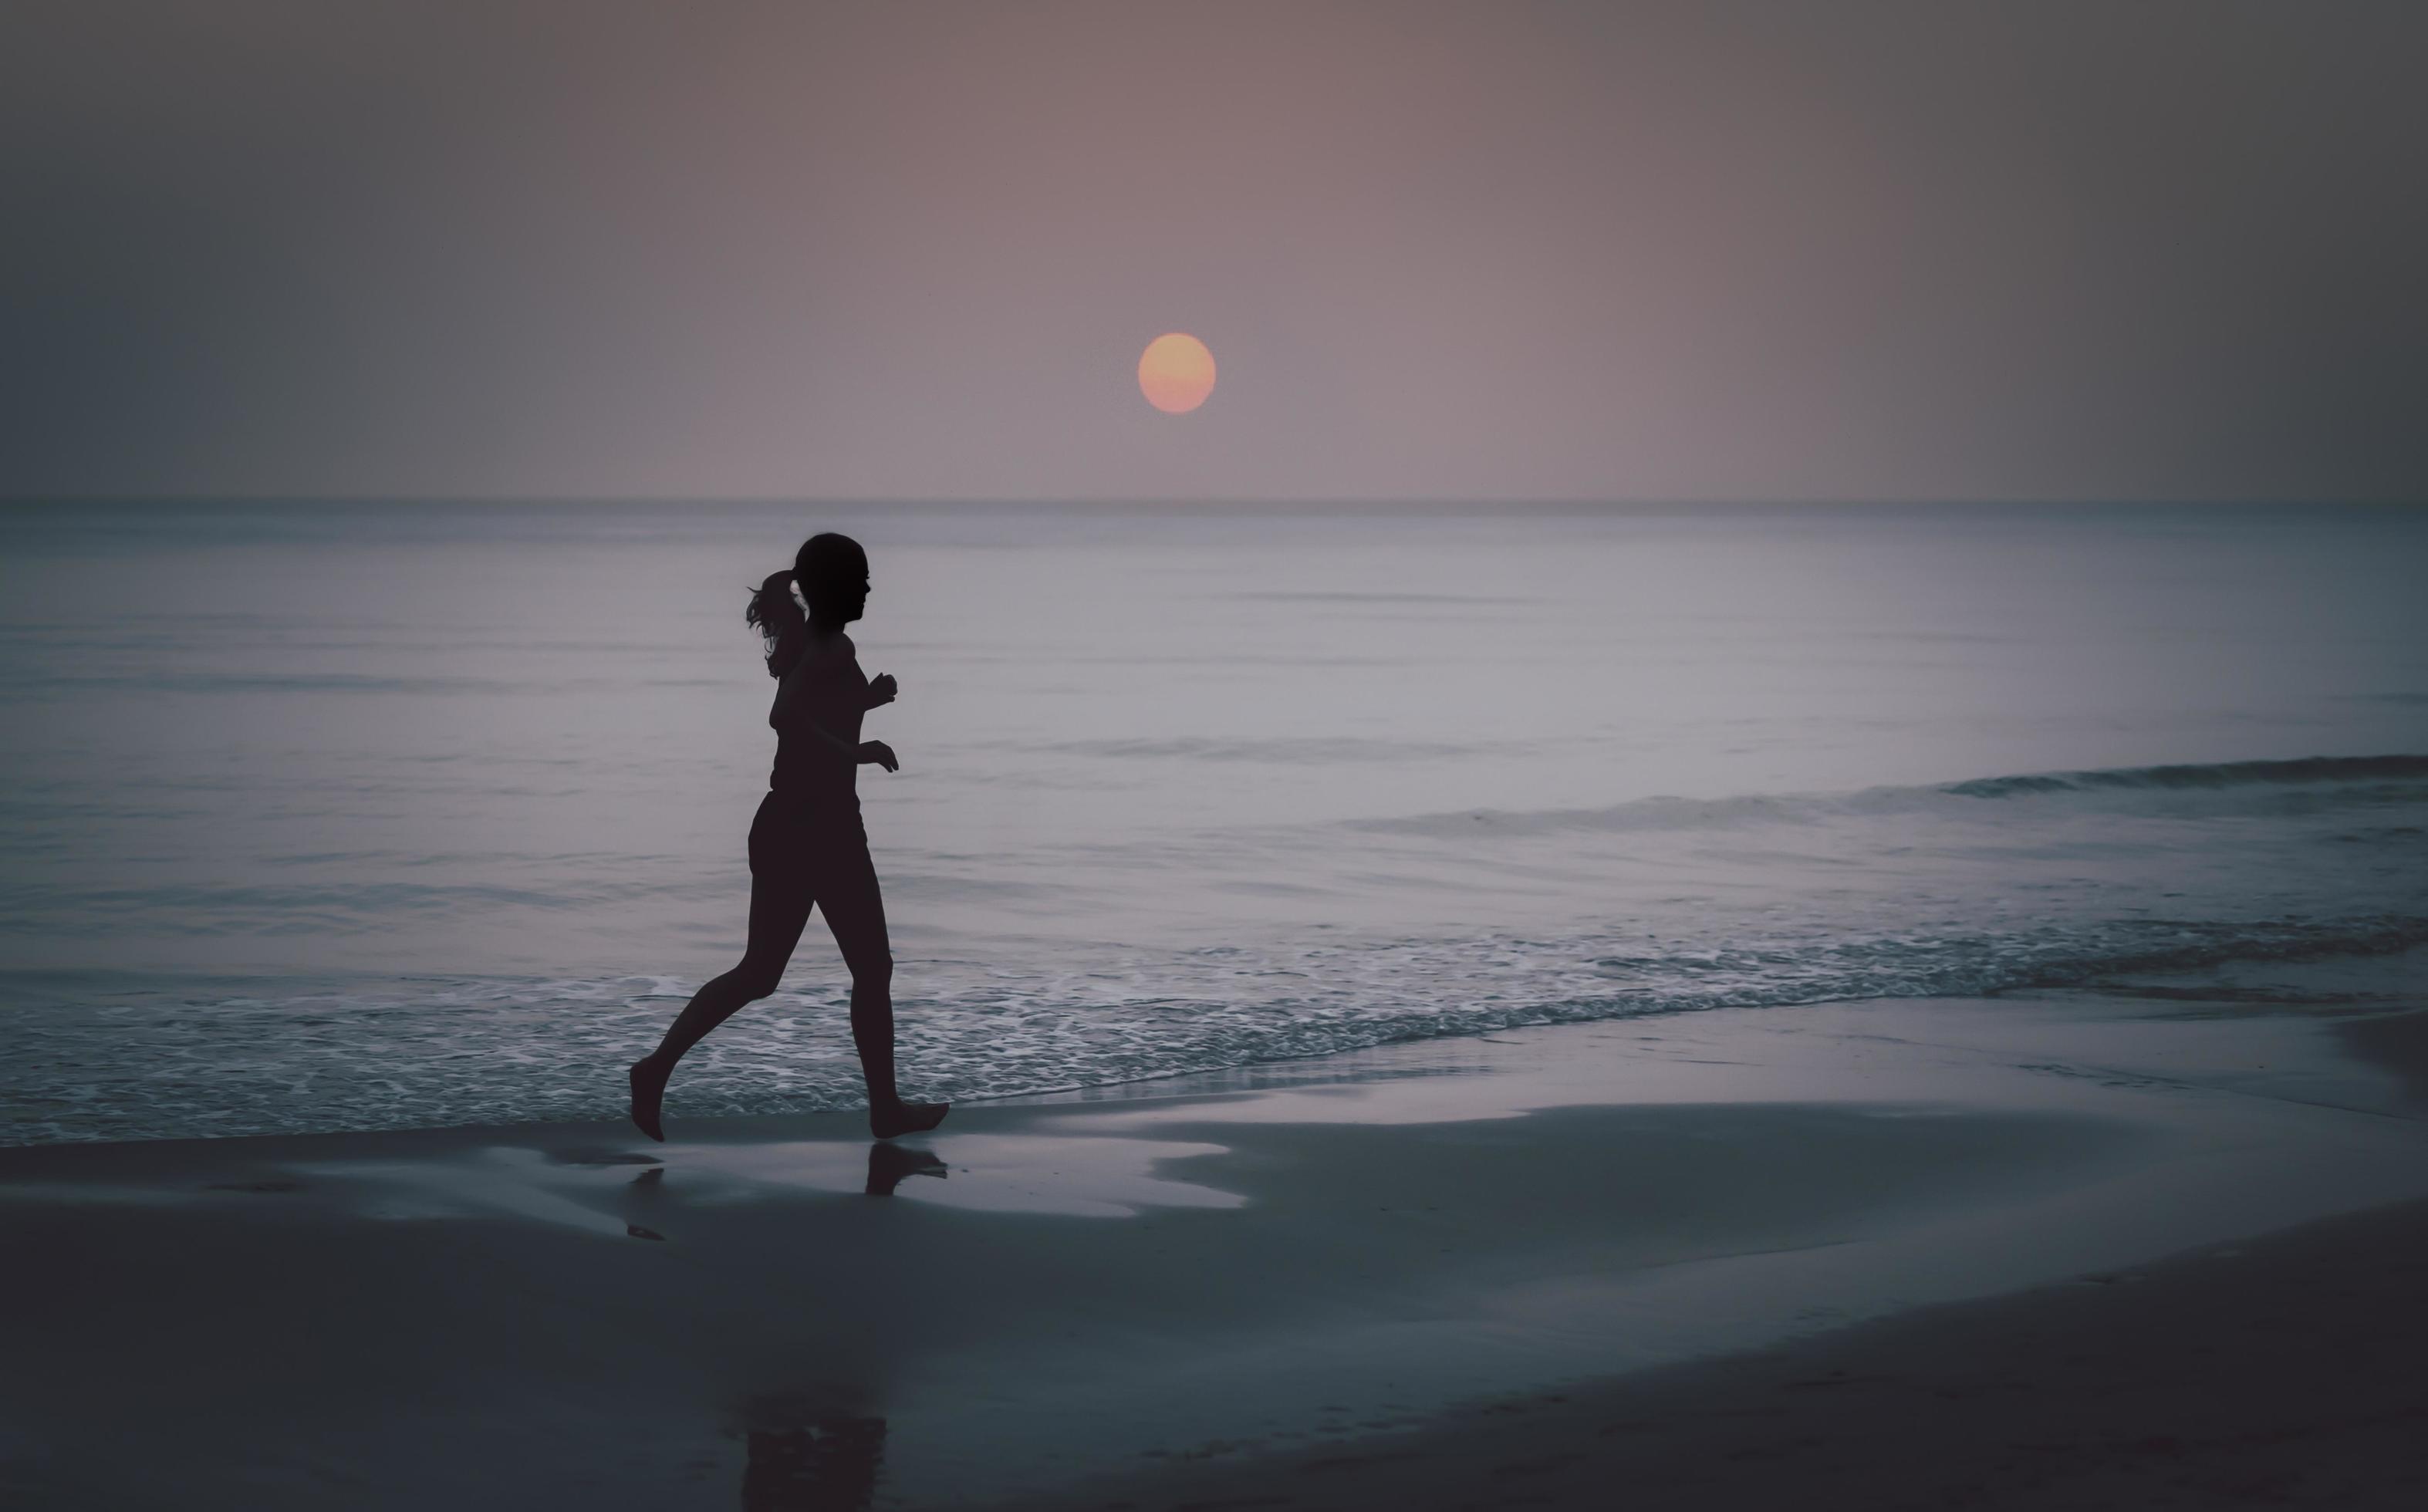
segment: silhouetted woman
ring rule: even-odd
[[[870,587],[867,559],[858,543],[839,534],[820,534],[802,545],[793,569],[769,576],[754,595],[745,616],[763,636],[768,670],[779,682],[768,721],[779,737],[770,784],[748,834],[748,861],[753,879],[746,951],[737,967],[707,982],[682,1010],[654,1052],[630,1068],[632,1120],[650,1138],[663,1141],[659,1111],[666,1080],[684,1051],[741,1008],[774,992],[814,905],[822,910],[852,977],[849,1021],[867,1085],[871,1131],[880,1139],[935,1127],[948,1105],[904,1103],[895,1087],[890,985],[892,959],[878,882],[869,852],[856,796],[856,766],[869,762],[898,770],[895,755],[884,743],[859,739],[862,715],[896,697],[894,678],[863,676],[845,626],[861,616]],[[806,619],[792,595],[796,581],[810,608]]]

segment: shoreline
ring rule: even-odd
[[[0,1253],[22,1284],[57,1301],[22,1329],[20,1372],[0,1391],[0,1489],[29,1503],[462,1505],[731,1506],[846,1505],[1066,1504],[1093,1486],[1137,1500],[1201,1501],[1243,1476],[1271,1495],[1305,1494],[1304,1462],[1416,1433],[1448,1458],[1377,1462],[1370,1497],[1426,1505],[1387,1467],[1425,1466],[1426,1495],[1504,1464],[1594,1451],[1553,1394],[1584,1404],[1679,1370],[1740,1371],[1963,1307],[2428,1195],[2428,1133],[2418,1117],[2428,1044],[2412,962],[2285,963],[2304,1008],[2254,1002],[2232,983],[2000,999],[1895,999],[1547,1027],[960,1109],[937,1135],[872,1147],[851,1113],[677,1121],[663,1147],[609,1123],[0,1149]],[[152,1470],[114,1450],[141,1422]]]

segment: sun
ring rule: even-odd
[[[1203,404],[1216,385],[1216,366],[1206,344],[1191,335],[1174,332],[1159,336],[1147,345],[1139,362],[1138,380],[1142,394],[1157,410],[1175,415],[1191,412]]]

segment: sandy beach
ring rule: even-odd
[[[2014,1508],[2300,1505],[2411,1507],[2428,1496],[2428,1400],[2419,1364],[2428,1335],[2418,1295],[2428,1263],[2428,1205],[2409,1202],[2223,1246],[2210,1244],[2149,1266],[2089,1274],[2010,1298],[1937,1307],[1719,1361],[1649,1372],[1601,1386],[1500,1399],[1389,1437],[1226,1466],[1173,1469],[1027,1504],[1042,1507],[1690,1507],[1778,1505]]]
[[[844,1115],[674,1121],[664,1147],[609,1123],[0,1150],[1,1249],[25,1307],[12,1332],[0,1487],[25,1506],[751,1506],[1605,1505],[1616,1483],[1638,1504],[1700,1504],[1835,1481],[1872,1504],[2057,1505],[2065,1487],[2157,1502],[2333,1493],[2394,1506],[2418,1475],[2417,1291],[2428,1194],[2416,955],[2026,998],[1869,1001],[1536,1028],[960,1109],[935,1137],[873,1147]]]

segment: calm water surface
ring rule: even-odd
[[[816,528],[859,535],[875,564],[862,667],[897,676],[903,697],[867,721],[904,768],[861,770],[862,805],[892,916],[909,1091],[957,1097],[1069,1087],[1527,1022],[2088,980],[2129,965],[2388,946],[2428,937],[2428,512],[2312,508],[1245,509],[128,504],[19,508],[0,517],[0,987],[20,1051],[0,1067],[0,1143],[616,1115],[621,1071],[697,983],[737,959],[748,889],[742,845],[774,750],[746,592]],[[843,967],[814,919],[784,989],[700,1046],[675,1083],[672,1116],[855,1105]]]

